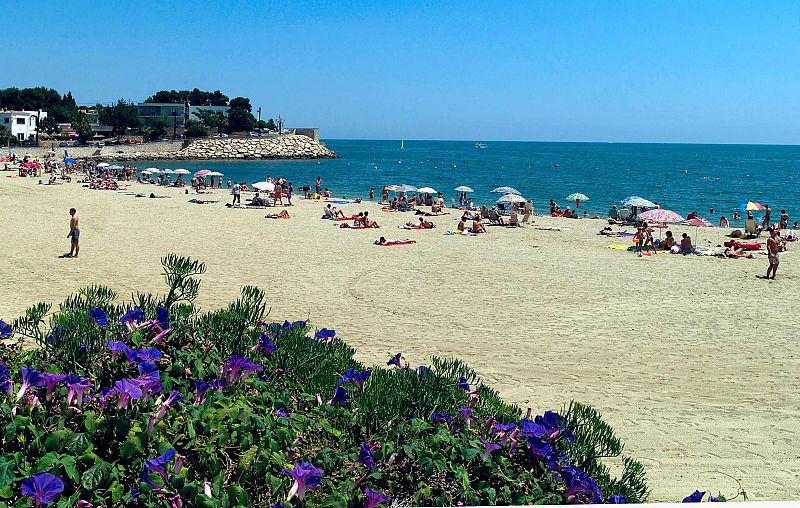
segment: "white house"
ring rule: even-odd
[[[35,138],[38,130],[38,122],[47,117],[47,112],[41,111],[0,111],[0,126],[7,128],[11,135],[15,137],[20,141],[24,141]]]
[[[230,110],[230,106],[196,106],[190,105],[188,110],[189,112],[189,120],[200,121],[200,116],[196,113],[199,111],[209,111],[217,113],[221,113],[227,117]]]

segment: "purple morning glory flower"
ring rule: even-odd
[[[283,469],[280,473],[290,476],[294,479],[294,483],[289,493],[288,500],[296,495],[300,501],[304,500],[306,490],[312,490],[318,486],[321,482],[324,471],[310,463],[304,461],[299,464],[295,464],[293,469]]]
[[[107,316],[105,312],[102,308],[96,307],[98,308],[91,308],[88,312],[89,317],[99,326],[103,327],[108,324],[108,320]]]
[[[502,447],[496,443],[490,442],[482,438],[481,437],[481,441],[484,445],[485,449],[482,458],[482,462],[486,462],[493,451],[500,449]]]
[[[175,449],[170,449],[162,455],[153,459],[149,459],[145,460],[144,468],[141,476],[141,480],[146,482],[151,485],[154,485],[150,479],[149,475],[156,472],[165,482],[168,480],[166,467],[172,460],[177,453]]]
[[[31,368],[21,368],[22,380],[22,384],[17,396],[17,400],[20,400],[24,395],[28,388],[31,386],[41,387],[45,385],[46,381],[40,372]]]
[[[5,339],[11,337],[13,333],[11,326],[2,320],[0,318],[0,339]]]
[[[269,356],[273,352],[279,348],[275,344],[271,342],[269,335],[263,332],[260,332],[258,338],[258,342],[253,348],[253,350],[261,350],[265,356]]]
[[[607,500],[607,504],[628,504],[628,501],[626,496],[620,495],[612,495],[614,496],[610,496]]]
[[[458,387],[463,390],[467,392],[470,392],[470,386],[468,383],[466,378],[462,376],[459,381]]]
[[[287,412],[284,408],[280,408],[276,410],[275,409],[274,416],[277,418],[291,418],[291,413]]]
[[[375,508],[381,504],[389,504],[391,501],[391,497],[387,495],[374,491],[368,487],[364,487],[364,493],[366,497],[365,508]]]
[[[371,375],[371,370],[366,370],[361,372],[357,372],[354,368],[350,368],[344,372],[337,382],[339,384],[344,384],[349,383],[353,385],[358,387],[363,393],[364,389],[364,385],[366,381]]]
[[[158,349],[154,348],[145,349],[139,350],[134,351],[134,361],[138,363],[139,362],[156,362],[162,359],[163,355]]]
[[[697,503],[701,502],[706,492],[704,491],[695,490],[693,493],[683,499],[681,503]]]
[[[137,400],[142,397],[142,390],[136,380],[126,379],[122,379],[115,382],[114,389],[119,396],[118,407],[126,410],[131,399]]]
[[[418,367],[417,371],[419,375],[432,375],[433,371],[428,367],[423,365]]]
[[[195,380],[195,387],[197,392],[195,400],[193,405],[199,405],[204,399],[204,395],[207,390],[212,387],[212,383],[201,380]]]
[[[432,414],[431,419],[432,423],[437,424],[445,423],[443,424],[449,424],[453,422],[453,418],[447,413],[436,412]]]
[[[226,362],[221,365],[220,370],[223,379],[228,383],[232,383],[241,379],[246,379],[251,372],[264,370],[262,366],[255,364],[246,356],[241,356],[231,355]]]
[[[338,404],[342,406],[346,406],[348,401],[349,396],[347,392],[344,388],[340,387],[336,387],[333,397],[328,402],[328,404],[334,405]]]
[[[43,378],[44,377],[45,381],[44,385],[46,390],[46,400],[49,401],[52,399],[52,395],[56,386],[64,380],[66,376],[62,374],[42,373]]]
[[[567,484],[567,488],[563,495],[565,503],[570,504],[599,504],[602,499],[602,494],[594,479],[583,471],[573,466],[570,466],[560,471],[562,477]]]
[[[535,436],[551,441],[557,438],[561,437],[568,441],[572,441],[574,438],[572,433],[567,427],[565,419],[560,415],[552,411],[546,411],[543,416],[535,416],[534,423],[545,428],[545,433],[540,436]]]
[[[64,489],[64,482],[58,477],[46,472],[41,472],[35,474],[23,481],[21,488],[22,495],[30,498],[34,502],[36,506],[48,505],[52,503],[55,499]]]
[[[459,408],[457,411],[458,416],[464,420],[466,426],[468,427],[471,425],[473,418],[473,409],[469,408]]]
[[[162,330],[166,330],[169,326],[170,320],[169,316],[169,312],[167,308],[160,306],[156,308],[156,319],[157,323]]]
[[[400,362],[402,355],[402,353],[398,353],[392,357],[387,363],[387,367],[388,366],[394,365],[399,368],[401,367]]]
[[[531,420],[523,418],[520,425],[521,434],[526,437],[531,437],[540,438],[544,437],[547,432],[547,428],[543,425],[538,424]]]
[[[13,382],[11,378],[11,375],[7,368],[0,362],[0,393],[5,393],[10,396],[13,392]]]
[[[550,443],[544,441],[540,438],[530,437],[528,440],[529,448],[531,456],[535,459],[543,461],[549,461],[556,455],[556,451]]]
[[[336,336],[336,332],[332,329],[323,328],[315,333],[315,338],[319,340],[327,340],[332,339]]]
[[[156,420],[158,421],[164,418],[168,410],[179,402],[183,401],[184,397],[176,390],[172,390],[160,409],[156,416]]]
[[[97,396],[97,400],[100,407],[104,408],[109,398],[113,396],[117,391],[113,388],[103,388]]]
[[[143,311],[137,306],[127,312],[119,318],[119,323],[125,325],[129,324],[133,325],[137,324],[147,319]]]
[[[134,361],[136,352],[127,346],[124,342],[118,341],[107,341],[105,345],[112,353],[112,359],[116,360],[117,355],[120,353],[124,354],[129,363],[131,363]]]
[[[67,389],[67,397],[66,399],[68,406],[81,406],[86,391],[90,389],[92,385],[87,379],[74,374],[66,375],[63,381]]]
[[[137,365],[140,375],[140,377],[132,381],[142,388],[145,393],[149,395],[153,395],[162,391],[163,387],[160,381],[160,373],[158,368],[153,362],[142,362]]]
[[[358,458],[358,462],[365,466],[370,472],[374,471],[375,467],[375,460],[373,455],[368,444],[363,442],[360,447],[360,450]]]

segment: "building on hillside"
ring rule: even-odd
[[[35,139],[38,131],[38,122],[47,117],[47,112],[41,111],[0,111],[0,125],[8,129],[9,133],[20,141],[23,141]]]
[[[286,128],[283,133],[289,133],[297,135],[303,135],[310,138],[318,143],[320,139],[319,128]]]
[[[174,125],[179,128],[183,128],[187,117],[187,105],[180,103],[152,103],[142,102],[137,104],[138,113],[143,121],[153,118],[163,118],[169,121],[170,125]]]
[[[223,113],[227,117],[230,110],[230,106],[196,106],[190,105],[188,108],[188,119],[200,122],[201,118],[197,115],[198,111],[207,111]]]

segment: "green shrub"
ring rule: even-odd
[[[623,446],[593,408],[572,403],[561,416],[548,412],[532,421],[482,383],[476,373],[457,359],[433,358],[430,366],[410,367],[398,354],[390,368],[365,369],[332,329],[312,330],[307,322],[266,323],[266,293],[246,286],[238,299],[219,311],[202,313],[194,305],[204,264],[170,255],[162,260],[169,291],[163,297],[139,293],[120,305],[114,292],[102,286],[89,287],[66,299],[54,313],[48,304],[36,304],[8,327],[0,326],[0,335],[16,334],[17,343],[3,347],[0,374],[0,507],[33,505],[34,489],[43,505],[52,498],[60,506],[76,506],[79,500],[97,506],[191,506],[218,507],[283,505],[374,506],[388,496],[401,505],[511,504],[603,502],[623,494],[630,502],[645,501],[647,493],[642,465],[624,456],[624,474],[614,479],[601,460],[620,456]],[[39,347],[26,351],[20,346],[33,340]]]

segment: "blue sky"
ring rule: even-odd
[[[681,1],[549,1],[495,2],[443,1],[369,2],[231,1],[215,0],[110,2],[5,0],[4,25],[24,38],[6,37],[0,86],[47,86],[72,91],[78,102],[109,102],[122,97],[139,101],[159,89],[201,88],[250,97],[266,118],[283,114],[289,126],[318,126],[327,138],[679,142],[800,144],[800,2]]]

